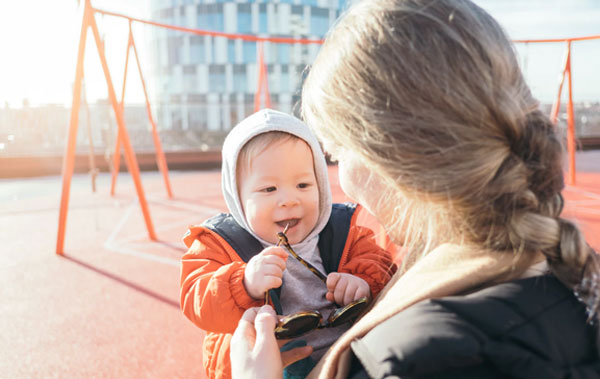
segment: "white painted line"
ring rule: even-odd
[[[158,232],[172,229],[179,226],[182,230],[181,234],[182,238],[187,230],[189,223],[185,223],[185,224],[180,221],[172,223],[164,225],[159,228],[155,228],[155,232]],[[132,242],[140,239],[147,236],[147,232],[143,232],[124,239],[119,239],[119,243],[123,244]]]
[[[126,210],[123,216],[113,231],[109,236],[106,241],[105,244],[114,242],[113,241],[117,235],[123,227],[130,216],[132,212],[135,207],[135,202],[132,202],[128,208]]]
[[[169,265],[179,267],[181,261],[166,257],[162,257],[142,252],[132,249],[119,246],[112,244],[106,243],[102,246],[108,250],[117,253],[128,255],[147,260]]]
[[[148,196],[148,199],[154,203],[166,206],[184,210],[188,211],[201,212],[206,212],[210,214],[214,214],[215,215],[223,212],[223,210],[218,209],[202,205],[192,204],[178,201],[174,200],[168,200],[166,201],[162,199],[157,198],[153,196]]]
[[[137,208],[135,200],[127,209],[119,222],[109,236],[103,245],[106,250],[117,253],[133,256],[147,260],[169,265],[179,267],[179,260],[154,255],[121,246],[115,242],[116,237],[127,221],[135,208]]]

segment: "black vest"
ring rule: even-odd
[[[318,245],[320,254],[326,274],[337,271],[348,235],[352,217],[356,209],[356,204],[348,203],[341,204],[333,204],[331,215],[324,229],[320,232]],[[236,222],[231,214],[225,213],[221,213],[205,221],[202,226],[211,230],[218,234],[228,243],[244,262],[248,262],[252,257],[261,252],[263,248],[259,241],[254,238],[249,232],[244,229]],[[282,314],[279,298],[281,288],[269,290],[273,303],[278,314]]]

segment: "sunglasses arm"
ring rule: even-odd
[[[287,236],[283,233],[279,231],[278,236],[280,240],[278,244],[282,244],[288,251],[292,256],[306,267],[322,281],[326,284],[327,277],[322,273],[315,267],[310,263],[299,256],[292,248],[288,241]]]

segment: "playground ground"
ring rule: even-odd
[[[158,240],[149,241],[132,182],[127,173],[120,173],[115,196],[109,196],[110,175],[102,172],[97,179],[97,191],[93,194],[89,175],[79,174],[73,177],[66,235],[64,256],[55,255],[58,214],[62,182],[59,176],[0,180],[0,377],[12,378],[47,377],[67,378],[84,377],[129,378],[203,378],[201,348],[203,333],[184,318],[179,308],[179,258],[185,251],[181,238],[187,227],[225,209],[220,190],[220,175],[218,170],[204,171],[171,171],[170,176],[174,199],[167,199],[161,175],[156,172],[143,172],[142,179]],[[600,250],[600,150],[578,154],[577,185],[565,187],[565,216],[576,220],[583,229],[587,239],[596,250]],[[329,167],[335,202],[346,200],[339,188],[336,167]]]

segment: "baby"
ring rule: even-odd
[[[231,130],[223,145],[222,186],[229,213],[215,216],[198,226],[191,227],[183,240],[190,250],[182,257],[181,304],[184,314],[195,324],[207,332],[203,345],[204,365],[210,378],[230,378],[229,341],[244,311],[250,307],[263,305],[267,290],[271,295],[270,300],[279,314],[287,315],[301,311],[318,311],[326,317],[337,308],[364,297],[375,297],[390,278],[395,269],[390,254],[376,245],[371,229],[356,225],[357,207],[352,204],[332,204],[325,159],[317,141],[305,124],[290,115],[267,109],[251,115]],[[309,362],[301,361],[289,367],[286,376],[303,376],[331,345],[350,325],[313,330],[301,338],[314,349]],[[326,284],[296,259],[288,259],[288,252],[279,245],[278,233],[285,230],[290,245],[297,254],[326,276]]]

